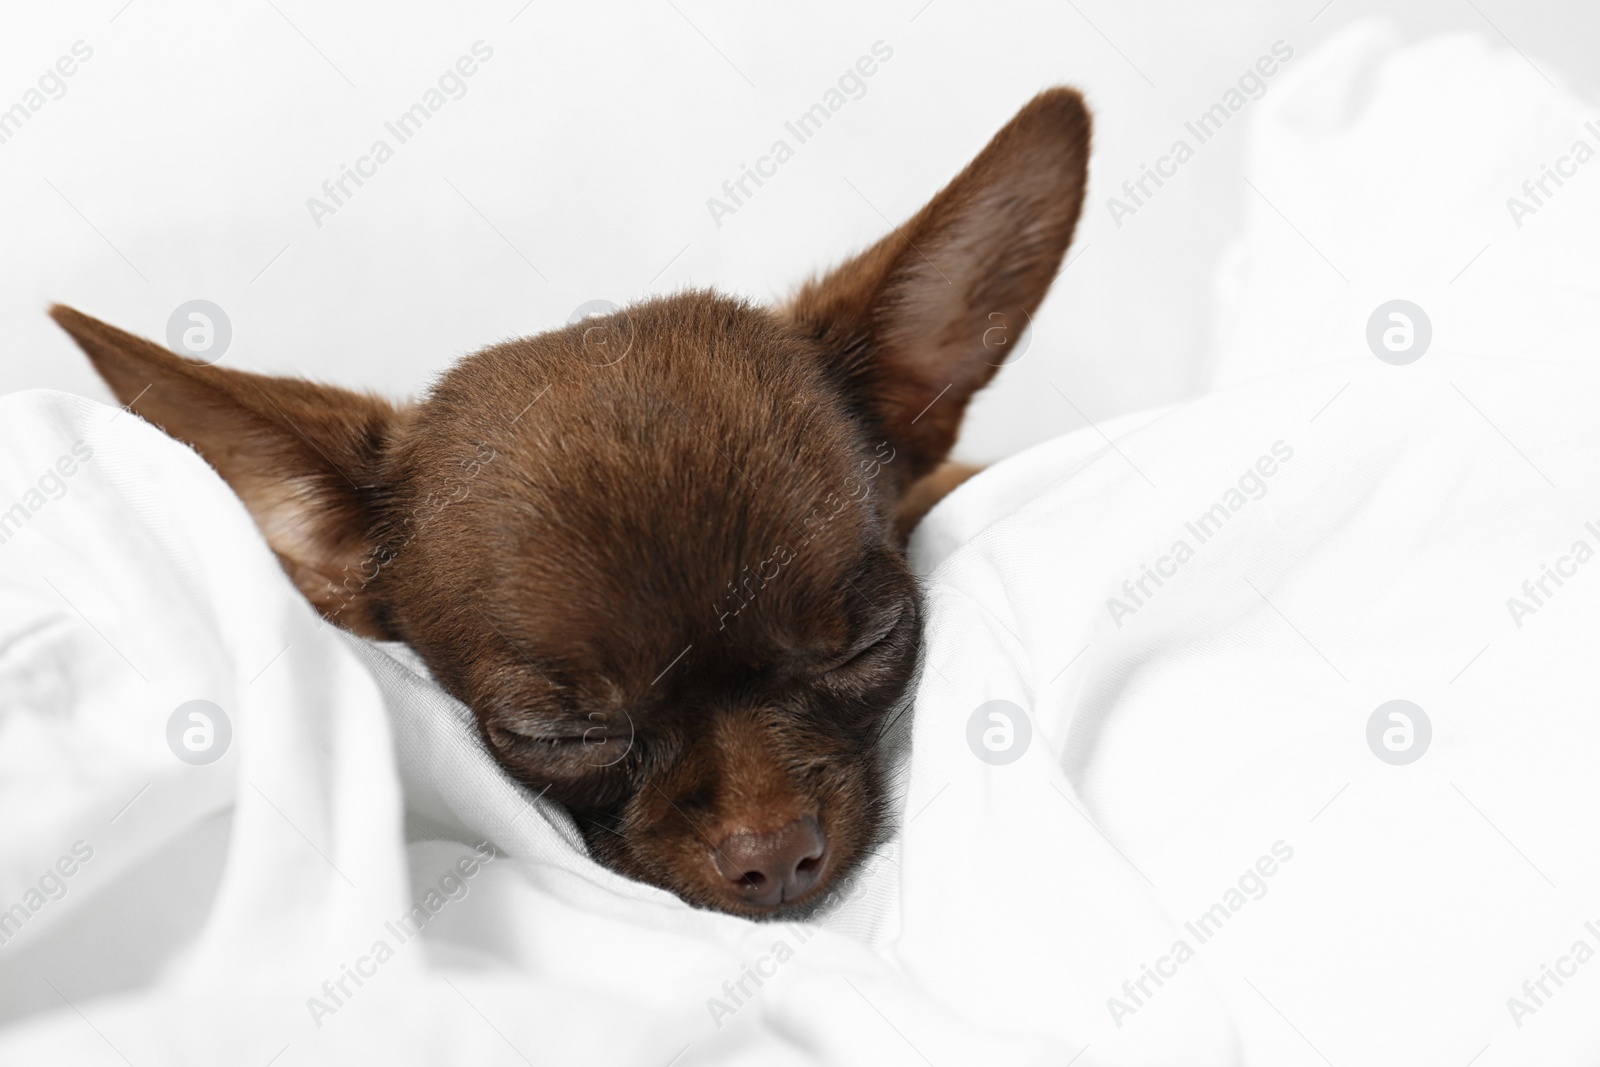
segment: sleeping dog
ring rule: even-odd
[[[917,668],[923,609],[902,548],[915,521],[966,472],[945,462],[971,396],[988,381],[1059,271],[1084,199],[1091,122],[1079,94],[1059,87],[1030,101],[959,175],[908,222],[772,308],[702,290],[661,297],[531,338],[502,342],[459,361],[421,401],[403,404],[340,388],[195,363],[62,305],[51,311],[126,406],[200,452],[242,498],[290,579],[325,617],[364,637],[408,642],[445,688],[472,709],[484,744],[510,775],[566,805],[599,862],[700,905],[757,918],[802,915],[887,835],[889,811],[881,739]]]

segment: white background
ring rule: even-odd
[[[497,340],[560,326],[580,303],[708,285],[767,301],[901,221],[947,180],[1033,92],[1056,83],[1081,86],[1098,116],[1089,201],[1069,268],[1038,318],[1030,351],[975,405],[960,452],[989,461],[1084,423],[1205,392],[1212,360],[1212,281],[1220,255],[1244,224],[1246,123],[1234,120],[1139,213],[1115,226],[1105,202],[1280,39],[1302,58],[1347,23],[1382,12],[1414,41],[1462,28],[1516,48],[1554,82],[1593,96],[1600,4],[1491,0],[1432,2],[969,2],[950,0],[753,6],[700,1],[317,5],[298,0],[231,3],[105,0],[91,4],[18,6],[0,11],[0,107],[10,107],[78,39],[95,54],[0,152],[0,392],[43,386],[107,397],[83,360],[43,314],[57,300],[157,339],[176,305],[198,296],[223,306],[235,327],[228,366],[301,374],[398,396],[419,391],[455,357]],[[343,209],[316,228],[306,204],[480,38],[495,56]],[[715,225],[706,204],[880,39],[894,58],[736,214]]]

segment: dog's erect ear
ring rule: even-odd
[[[781,312],[802,332],[820,341],[899,455],[890,465],[902,491],[935,469],[952,447],[970,397],[990,380],[1048,290],[1072,237],[1084,196],[1091,127],[1090,115],[1077,91],[1061,87],[1042,93],[1025,106],[953,181],[908,222],[859,255],[803,288]]]
[[[404,415],[384,399],[296,379],[273,377],[197,363],[59,304],[49,314],[79,345],[118,398],[130,409],[196,449],[222,475],[246,505],[294,583],[323,615],[355,632],[374,637],[388,637],[368,594],[367,567],[382,451]]]

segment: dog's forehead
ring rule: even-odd
[[[864,555],[887,540],[888,523],[864,466],[871,463],[869,443],[805,341],[788,333],[769,312],[737,301],[696,294],[642,305],[554,333],[501,345],[463,361],[425,403],[403,449],[411,500],[441,504],[415,547],[433,558],[456,557],[452,568],[502,627],[530,640],[604,656],[624,673],[659,672],[672,654],[696,642],[751,660],[783,649],[785,642],[843,640],[843,603]]]
[[[766,308],[707,291],[662,298],[577,321],[560,330],[494,345],[460,361],[444,375],[418,413],[418,428],[517,442],[549,443],[552,435],[574,436],[590,447],[597,462],[630,460],[628,445],[646,441],[650,428],[673,418],[728,449],[767,443],[766,455],[802,464],[823,451],[797,447],[796,437],[846,429],[837,393],[828,387],[825,359],[817,345],[796,333]],[[613,432],[610,441],[594,438],[597,428]]]

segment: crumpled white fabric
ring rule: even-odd
[[[1347,358],[1344,341],[1362,336],[1372,311],[1387,300],[1406,299],[1422,307],[1433,322],[1432,351],[1537,360],[1592,361],[1600,349],[1600,264],[1592,237],[1600,228],[1600,106],[1563,88],[1555,71],[1512,49],[1493,32],[1449,34],[1406,47],[1390,23],[1369,19],[1355,24],[1291,64],[1250,111],[1246,228],[1226,253],[1215,283],[1218,305],[1211,386],[1220,389],[1266,374]]]
[[[287,582],[241,505],[196,455],[132,416],[80,398],[37,391],[0,399],[0,501],[22,500],[29,516],[0,548],[0,584],[7,606],[0,636],[0,818],[5,824],[0,902],[18,901],[79,840],[93,853],[0,949],[1,1062],[268,1062],[330,1062],[357,1055],[394,1062],[670,1062],[922,1062],[922,1056],[1056,1063],[1095,1045],[1078,1062],[1160,1063],[1176,1044],[1210,1046],[1199,1062],[1227,1062],[1228,1021],[1204,982],[1172,995],[1146,1028],[1109,1033],[1100,994],[1118,970],[1122,945],[1166,936],[1158,905],[1085,816],[1041,743],[1016,767],[990,768],[966,749],[964,721],[915,760],[908,835],[871,864],[846,902],[816,924],[759,924],[688,908],[669,894],[616,876],[589,861],[561,812],[507,780],[476,741],[468,712],[411,667],[409,656],[324,627]],[[931,633],[930,660],[944,676],[1019,698],[1014,652],[958,605]],[[193,699],[212,700],[233,724],[233,742],[217,762],[192,767],[168,749],[167,719]],[[28,489],[79,441],[93,454],[74,473],[30,505]],[[957,673],[940,645],[942,633],[989,669]],[[435,894],[420,938],[400,920]],[[962,707],[968,695],[925,697]]]
[[[936,522],[974,527],[930,572],[927,665],[918,687],[902,834],[836,911],[810,927],[757,924],[695,910],[589,863],[561,816],[502,777],[472,737],[466,712],[390,653],[321,625],[281,575],[243,509],[198,458],[129,415],[60,393],[5,398],[0,502],[18,499],[78,440],[94,454],[0,549],[5,605],[0,657],[0,816],[6,824],[0,903],[18,902],[77,840],[94,853],[0,950],[1,1062],[219,1061],[325,1062],[362,1053],[408,1062],[655,1062],[687,1048],[679,1062],[966,1062],[985,1055],[1016,1063],[1296,1063],[1318,1050],[1334,1062],[1450,1062],[1461,1049],[1485,1062],[1573,1062],[1599,1051],[1590,986],[1575,980],[1515,1026],[1505,1002],[1585,934],[1600,813],[1592,764],[1600,582],[1566,557],[1577,540],[1600,546],[1596,368],[1452,359],[1397,369],[1366,358],[1261,383],[1166,414],[1095,450],[1078,434],[1021,455],[958,492]],[[1409,767],[1382,763],[1366,745],[1368,715],[1394,697],[1416,701],[1434,723],[1431,749]],[[223,707],[236,733],[221,761],[195,768],[167,749],[166,718],[197,696]],[[972,713],[997,698],[1024,708],[1034,739],[1013,764],[983,763],[968,742]],[[1293,852],[1203,945],[1186,929],[1280,843]],[[1227,496],[1274,446],[1292,451],[1204,544],[1185,526]],[[332,1013],[307,1006],[381,939],[394,950]],[[1130,613],[1107,605],[1183,539],[1194,551]],[[1194,954],[1137,1003],[1124,990],[1182,939]],[[1546,564],[1574,571],[1531,613],[1507,608]],[[398,940],[393,924],[434,888],[440,908],[419,939]],[[748,966],[776,974],[736,1005],[724,987]],[[446,880],[481,842],[491,860]]]

